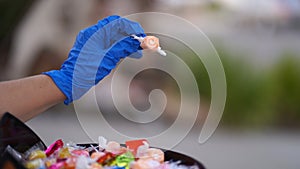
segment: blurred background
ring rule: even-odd
[[[197,80],[201,97],[201,107],[199,111],[199,116],[192,130],[188,135],[174,150],[182,152],[199,160],[208,168],[284,168],[295,169],[300,167],[299,157],[300,153],[300,39],[300,0],[184,0],[127,0],[123,1],[111,0],[91,0],[87,1],[79,0],[0,0],[0,81],[8,80],[36,74],[52,69],[58,69],[67,56],[78,32],[89,25],[93,24],[99,19],[112,14],[117,14],[123,16],[140,12],[162,12],[176,15],[189,21],[202,30],[213,43],[223,63],[227,81],[227,98],[225,110],[219,126],[215,134],[204,144],[197,144],[199,133],[210,104],[210,86],[208,74],[200,60],[194,60],[195,56],[182,45],[166,44],[190,66]],[[175,81],[168,74],[155,70],[147,70],[138,74],[130,86],[131,91],[130,96],[132,103],[140,110],[146,110],[149,106],[147,99],[150,91],[156,88],[160,88],[165,91],[168,99],[166,110],[158,121],[148,126],[138,126],[139,131],[134,134],[141,136],[147,136],[164,131],[176,118],[179,107],[180,95]],[[48,144],[59,138],[69,141],[80,142],[91,142],[89,138],[81,127],[73,107],[59,104],[26,123]],[[118,117],[109,92],[110,77],[108,77],[96,87],[98,102],[101,111],[114,128],[130,134],[131,129],[125,127],[127,122]],[[177,30],[173,28],[169,30],[189,35],[188,30]],[[87,112],[96,111],[89,109],[88,105],[82,105]],[[143,20],[142,26],[147,26],[147,20]],[[106,133],[107,138],[114,133]],[[164,43],[162,39],[162,48]]]

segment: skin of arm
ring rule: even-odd
[[[26,121],[44,111],[52,106],[62,102],[66,99],[65,95],[61,92],[49,76],[45,75],[38,75],[20,79],[2,82],[0,82],[0,119],[5,112],[9,112],[23,121]]]

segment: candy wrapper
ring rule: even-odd
[[[139,37],[135,35],[131,35],[133,38],[138,40],[141,44],[140,46],[145,50],[149,50],[158,52],[160,55],[165,56],[167,55],[165,51],[161,49],[159,42],[159,39],[157,37],[153,36]]]
[[[133,140],[127,141],[125,145],[122,145],[114,141],[108,141],[108,143],[104,137],[99,137],[99,144],[81,145],[64,144],[62,140],[58,140],[52,144],[44,151],[33,148],[26,152],[26,156],[20,155],[26,158],[21,160],[26,169],[201,169],[198,163],[187,165],[183,164],[179,161],[174,159],[165,161],[165,152],[160,149],[150,147],[148,141],[144,139],[140,140]]]
[[[35,138],[25,146],[30,148],[24,150],[24,146],[21,147],[15,142],[20,140],[18,135],[15,141],[13,135],[9,134],[9,140],[2,136],[4,135],[3,131],[7,133],[6,125],[2,125],[0,129],[0,142],[3,150],[0,154],[0,169],[4,168],[15,169],[204,169],[203,165],[195,159],[179,153],[168,150],[166,151],[158,148],[150,147],[150,143],[146,139],[136,140],[132,140],[126,141],[124,145],[114,141],[107,141],[107,139],[103,137],[99,137],[97,144],[76,144],[71,142],[65,143],[60,139],[56,141],[47,147],[45,147],[43,143],[32,130],[27,130],[27,136],[31,135]],[[18,120],[17,127],[18,128],[23,125],[27,129],[29,128]],[[13,121],[17,120],[13,116],[9,115],[9,121]],[[11,125],[9,130],[13,129],[15,125]],[[10,145],[10,140],[12,144]]]

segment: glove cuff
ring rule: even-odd
[[[72,92],[72,80],[70,80],[68,76],[64,74],[61,70],[52,70],[50,71],[41,73],[48,76],[49,76],[60,90],[66,97],[66,100],[64,102],[65,105],[67,105],[73,101]]]

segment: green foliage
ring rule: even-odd
[[[264,68],[258,69],[252,65],[255,63],[248,63],[244,58],[248,57],[247,54],[233,54],[223,49],[217,49],[217,50],[222,62],[226,76],[227,86],[227,98],[224,113],[221,122],[222,125],[235,128],[240,127],[263,128],[276,127],[280,128],[284,127],[295,128],[300,128],[300,111],[300,56],[289,54],[283,54],[275,64],[268,65]],[[198,84],[201,100],[209,104],[211,96],[211,87],[208,74],[203,64],[197,55],[187,46],[180,42],[165,36],[160,36],[164,47],[178,56],[189,66],[194,74]]]
[[[300,127],[299,123],[300,117],[300,68],[299,57],[293,56],[290,54],[284,54],[278,62],[268,70],[255,71],[251,66],[244,61],[237,59],[239,57],[230,57],[228,53],[222,51],[219,53],[222,60],[226,75],[228,91],[226,107],[223,116],[222,123],[227,126],[234,127],[239,126],[255,128],[260,127],[291,127],[296,128]]]
[[[296,59],[293,55],[289,54],[284,54],[281,59],[274,67],[270,72],[266,84],[269,87],[265,89],[268,95],[268,99],[270,107],[270,109],[274,114],[275,118],[274,125],[280,126],[293,127],[300,127],[300,122],[299,124],[300,116],[300,103],[299,105],[300,97],[300,61]]]
[[[208,10],[213,11],[220,11],[222,9],[222,5],[220,3],[212,1],[213,2],[208,3],[207,8]]]

